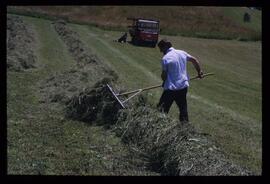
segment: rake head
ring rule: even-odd
[[[118,103],[124,110],[125,108],[125,106],[124,105],[114,92],[113,90],[109,85],[108,83],[107,86],[107,87],[112,95],[112,96]]]

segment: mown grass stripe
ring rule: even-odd
[[[161,80],[160,80],[151,72],[144,67],[138,64],[135,60],[121,52],[121,51],[115,48],[102,39],[98,37],[97,36],[96,34],[92,33],[88,33],[90,36],[98,40],[105,46],[116,54],[123,60],[125,61],[133,67],[135,67],[137,68],[147,76],[152,78],[153,79],[157,82],[161,82]]]

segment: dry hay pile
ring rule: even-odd
[[[66,110],[66,117],[77,120],[83,121],[89,123],[93,123],[94,120],[96,124],[101,124],[110,126],[114,122],[116,122],[117,118],[117,113],[121,107],[117,101],[116,101],[107,87],[106,84],[111,84],[112,80],[108,78],[104,78],[96,83],[93,87],[85,89],[78,94],[73,96],[67,103]]]
[[[8,13],[7,18],[7,66],[8,70],[13,71],[23,71],[27,69],[34,68],[36,67],[36,62],[37,58],[34,54],[33,47],[34,49],[35,40],[33,31],[31,27],[24,22],[23,21],[19,16],[9,15]]]
[[[135,146],[146,153],[151,161],[151,167],[155,170],[165,175],[211,175],[209,176],[218,175],[251,175],[252,173],[246,169],[234,164],[226,158],[220,149],[219,149],[203,134],[198,133],[191,124],[181,124],[178,122],[171,119],[164,114],[159,112],[154,108],[147,105],[142,105],[126,110],[120,110],[118,119],[115,125],[115,130],[118,136],[121,136],[122,140],[127,143]]]
[[[249,175],[253,174],[246,169],[234,164],[225,157],[221,150],[214,145],[206,136],[197,132],[191,124],[182,124],[171,119],[163,113],[158,112],[156,108],[149,106],[146,98],[141,96],[127,109],[121,109],[119,105],[105,86],[108,83],[112,85],[110,80],[104,79],[91,88],[83,91],[78,95],[74,96],[67,104],[66,111],[66,116],[70,118],[87,122],[102,124],[112,129],[121,138],[123,142],[142,151],[148,157],[151,169],[166,175]]]
[[[72,30],[67,26],[65,21],[63,20],[59,20],[52,23],[53,24],[56,31],[64,42],[68,48],[69,51],[73,57],[77,62],[78,65],[83,65],[89,63],[99,63],[99,60],[97,56],[93,54],[88,54],[92,52],[87,48],[87,50],[85,46],[80,40],[79,37],[76,32]]]

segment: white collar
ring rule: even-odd
[[[166,54],[171,51],[175,49],[172,47],[170,47],[166,52]]]

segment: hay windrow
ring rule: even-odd
[[[198,133],[194,127],[190,124],[181,124],[177,121],[171,119],[164,114],[159,112],[154,108],[147,105],[142,105],[126,110],[120,110],[118,119],[115,125],[116,134],[121,137],[124,142],[130,144],[135,145],[149,156],[153,168],[165,175],[248,175],[252,174],[250,171],[235,164],[228,160],[220,150],[205,135]]]
[[[69,52],[73,57],[76,61],[76,66],[63,72],[56,73],[43,81],[40,85],[40,90],[43,95],[43,101],[52,102],[56,102],[64,104],[69,100],[72,96],[77,95],[78,91],[84,90],[91,87],[95,83],[103,77],[107,77],[114,81],[118,80],[118,75],[99,60],[99,58],[88,49],[86,47],[79,39],[78,34],[67,26],[65,21],[58,20],[58,21],[53,22],[54,27],[56,31],[67,47]]]
[[[18,72],[37,67],[36,64],[37,58],[35,54],[34,53],[34,45],[36,41],[34,35],[34,33],[30,25],[26,24],[19,16],[9,15],[8,13],[7,18],[7,69],[10,71],[16,71]]]
[[[111,95],[104,85],[110,81],[103,80],[90,89],[84,91],[77,96],[73,97],[67,106],[67,113],[68,117],[87,122],[96,123],[100,123],[111,128],[115,132],[117,136],[121,137],[122,141],[132,147],[136,147],[147,155],[150,163],[149,167],[155,171],[165,175],[250,175],[253,174],[246,169],[231,162],[220,149],[215,146],[205,135],[198,133],[194,127],[190,124],[181,124],[177,121],[170,118],[166,115],[158,111],[147,103],[147,98],[139,98],[127,109],[122,109],[118,106],[115,100],[111,98]]]
[[[72,97],[77,94],[81,91],[85,91],[88,87],[89,88],[98,81],[103,79],[99,77],[102,76],[107,78],[111,81],[115,81],[118,79],[118,75],[113,71],[106,68],[102,66],[86,66],[83,68],[75,68],[69,69],[63,72],[57,73],[45,79],[40,85],[40,91],[43,97],[44,101],[51,102],[55,102],[59,103],[64,104]]]
[[[75,60],[78,65],[79,66],[83,66],[86,64],[90,64],[92,63],[99,64],[100,62],[99,58],[89,50],[81,40],[80,42],[79,36],[76,32],[69,28],[64,20],[59,20],[52,23],[53,24],[56,31],[60,37],[66,45],[69,51]]]
[[[107,84],[111,84],[112,80],[108,78],[104,78],[97,82],[93,87],[85,89],[77,95],[73,96],[66,104],[66,117],[77,120],[83,121],[91,124],[94,120],[96,124],[104,124],[109,125],[117,120],[117,113],[121,106],[115,101],[106,85]]]
[[[95,83],[103,78],[109,78],[113,81],[116,81],[118,79],[118,75],[112,70],[104,63],[84,45],[84,43],[80,41],[78,34],[67,26],[65,21],[59,20],[52,23],[56,31],[67,47],[68,51],[72,55],[76,62],[76,65],[72,68],[60,73],[56,73],[52,76],[44,80],[40,85],[40,90],[43,95],[43,101],[52,102],[56,102],[64,104],[69,100],[72,96],[77,95],[78,91],[84,90],[91,87]]]

